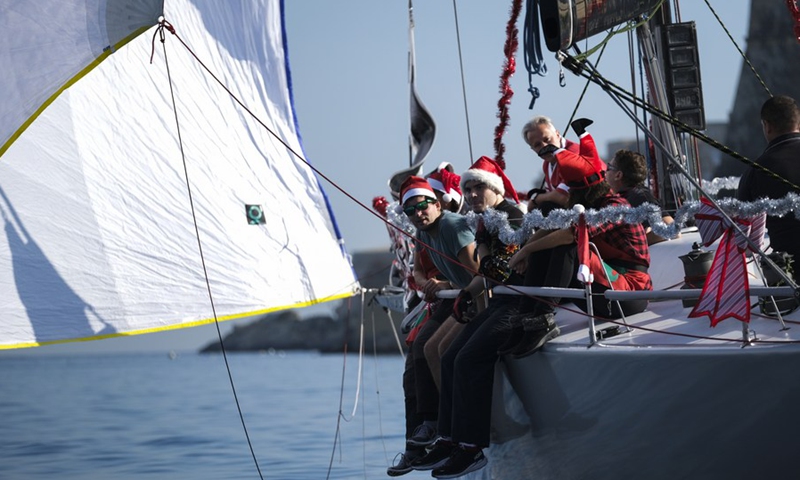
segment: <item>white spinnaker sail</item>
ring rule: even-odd
[[[153,64],[149,64],[154,26],[108,57],[53,100],[0,158],[0,211],[4,225],[0,248],[0,349],[191,326],[214,321],[204,272],[204,261],[217,314],[222,320],[349,296],[358,288],[321,188],[314,173],[231,99],[168,32],[166,58],[157,39]],[[285,51],[280,0],[166,0],[163,14],[195,53],[274,132],[296,152],[302,152],[293,111]],[[181,136],[203,255],[199,252],[166,69],[167,60],[175,95]],[[249,224],[245,205],[262,206],[266,223]],[[57,42],[59,32],[42,32]],[[13,31],[0,34],[14,40]]]

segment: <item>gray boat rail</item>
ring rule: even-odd
[[[614,301],[637,300],[679,300],[699,298],[703,289],[683,289],[681,290],[657,290],[621,291],[607,290],[603,294],[606,299]],[[585,299],[586,289],[545,287],[507,286],[499,286],[492,290],[493,294],[510,295],[527,295],[544,297]],[[770,296],[783,297],[795,295],[795,290],[789,286],[764,287],[760,286],[750,286],[750,296],[765,297]]]

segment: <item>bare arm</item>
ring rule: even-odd
[[[475,246],[474,242],[470,243],[461,249],[458,253],[458,260],[461,264],[461,265],[475,275],[478,271],[479,264],[475,259]]]
[[[473,278],[471,282],[464,289],[474,296],[476,296],[484,290],[484,280],[482,276],[477,273]],[[479,263],[480,259],[484,257],[489,254],[488,248],[482,243],[478,248],[478,253],[479,259],[475,268],[477,270],[479,267]]]
[[[435,293],[440,290],[452,288],[452,285],[447,281],[434,278],[428,279],[426,273],[420,266],[422,262],[415,261],[413,266],[412,275],[416,284],[422,292],[425,300],[429,302],[437,300],[436,299]]]

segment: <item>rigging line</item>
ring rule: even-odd
[[[367,480],[367,460],[366,441],[362,441],[362,462],[364,479]],[[366,440],[366,413],[365,408],[361,408],[361,415],[362,439]],[[364,403],[364,394],[362,391],[361,396],[362,403]],[[363,308],[363,302],[362,304],[362,310]],[[373,322],[373,328],[374,326],[374,320]],[[385,452],[385,456],[387,455]]]
[[[543,77],[547,75],[547,67],[543,59],[541,48],[539,25],[539,7],[538,0],[527,0],[523,32],[523,56],[526,70],[528,73],[528,80],[529,86],[528,90],[531,95],[531,101],[528,107],[529,111],[533,109],[536,101],[540,96],[539,88],[533,85],[533,76],[536,75]]]
[[[337,449],[337,444],[339,444],[341,440],[340,434],[341,430],[342,411],[343,405],[345,379],[347,360],[349,329],[349,321],[352,311],[352,296],[348,300],[348,308],[347,315],[348,321],[345,322],[345,327],[343,349],[343,356],[342,373],[340,385],[339,405],[338,409],[336,425],[333,443],[326,479],[330,478],[333,463]]]
[[[388,450],[386,445],[384,431],[383,433],[382,419],[381,394],[378,370],[377,333],[375,319],[375,307],[372,307],[371,311],[372,325],[372,336],[374,369],[377,404],[378,422],[379,434],[382,444],[387,465],[389,464]],[[363,437],[366,441],[366,436]]]
[[[462,95],[464,106],[466,125],[470,159],[471,164],[473,164],[475,158],[473,152],[468,107],[467,96],[465,82],[465,77],[463,63],[461,42],[457,8],[457,0],[453,0],[453,6],[456,35],[461,78],[462,91]]]
[[[567,57],[573,62],[570,68],[575,74],[588,78],[610,94],[618,97],[642,108],[651,114],[660,118],[683,131],[724,153],[745,164],[761,171],[772,178],[783,183],[800,192],[800,187],[773,172],[767,168],[755,162],[708,136],[666,113],[642,99],[634,96],[629,92],[600,75],[596,70],[589,72],[581,66],[574,64],[574,57]]]
[[[362,288],[361,293],[360,318],[359,347],[357,373],[357,382],[353,408],[352,412],[349,418],[343,417],[346,422],[350,422],[356,416],[361,391],[363,372],[364,340],[364,324],[365,296],[366,292]]]
[[[217,314],[204,256],[193,198],[186,159],[183,145],[179,119],[165,42],[164,30],[168,24],[162,19],[157,30],[162,44],[165,65],[176,124],[176,132],[183,165],[189,203],[198,246],[199,254],[211,307],[222,353],[234,399],[249,449],[259,476],[263,480],[263,476],[249,434],[237,393],[220,328]]]
[[[575,117],[588,89],[588,87],[591,81],[587,79],[580,96],[578,100],[568,121],[567,126],[564,131],[566,132]],[[603,55],[608,44],[606,42],[602,47],[597,59],[598,65]],[[573,47],[579,54],[580,52],[578,45],[573,45]]]
[[[641,119],[637,124],[637,149],[640,144],[638,142],[638,133],[641,132],[644,138],[642,144],[646,156],[648,169],[651,180],[649,185],[654,192],[655,198],[662,198],[663,193],[659,190],[658,183],[658,173],[655,159],[654,159],[650,149],[646,147],[648,143],[651,133],[648,129],[641,127],[649,125],[648,113],[645,109],[641,109]],[[641,44],[635,41],[638,55],[639,86],[643,97],[647,91],[645,84],[645,62]],[[638,96],[634,93],[634,97]]]
[[[209,68],[173,29],[170,31],[188,52],[209,75],[229,94],[230,98],[247,112],[253,120],[260,125],[293,155],[310,169],[317,175],[326,181],[333,187],[363,209],[380,220],[387,225],[397,228],[385,219],[378,213],[356,198],[319,170],[289,145],[262,120],[245,105],[242,100],[237,97],[217,75],[212,72]]]
[[[714,9],[708,0],[704,0],[709,9],[725,32],[754,75],[760,84],[771,98],[773,95],[763,79],[756,70],[745,53],[744,53]]]
[[[724,343],[739,343],[751,345],[755,343],[771,343],[784,344],[800,343],[800,340],[784,341],[770,341],[754,340],[746,341],[740,338],[733,339],[707,336],[685,333],[663,330],[655,328],[642,326],[625,322],[624,319],[613,319],[597,315],[590,315],[583,311],[576,308],[571,308],[563,305],[555,305],[555,306],[571,313],[593,319],[599,322],[606,322],[625,327],[641,330],[647,332],[703,340],[709,340]],[[598,296],[603,295],[598,293],[591,293]]]
[[[358,410],[359,400],[361,391],[363,372],[364,340],[364,315],[365,303],[364,301],[366,293],[366,289],[361,289],[360,294],[361,295],[360,316],[359,346],[358,355],[357,378],[356,390],[352,412],[349,416],[345,416],[341,409],[339,411],[339,415],[344,421],[348,423],[354,419]],[[344,388],[344,384],[342,384],[342,391]],[[349,324],[349,314],[347,323]]]
[[[636,65],[634,52],[635,48],[634,35],[632,31],[627,32],[628,39],[629,61],[629,65],[631,76],[631,87],[633,91],[633,95],[637,96],[636,81]],[[635,130],[637,150],[640,144],[640,130],[637,124],[636,126]],[[634,106],[634,114],[638,117],[638,107]]]
[[[390,309],[386,309],[386,312],[389,319],[390,325],[392,327],[392,331],[401,357],[405,360],[405,353],[403,349],[401,341],[398,334],[397,329],[392,317]]]
[[[641,20],[637,23],[629,22],[629,24],[616,30],[611,29],[605,38],[599,43],[587,51],[586,53],[575,58],[579,61],[583,61],[595,53],[600,46],[609,42],[612,37],[620,33],[624,33],[637,28],[641,25],[649,21],[661,7],[665,0],[661,0],[653,9],[649,15],[643,15]]]
[[[691,176],[679,160],[679,159],[670,155],[665,155],[670,165],[676,168],[683,177],[684,181],[688,181],[699,192],[718,210],[720,215],[733,227],[738,234],[744,237],[753,252],[758,252],[767,263],[777,272],[781,275],[786,282],[796,288],[798,286],[780,269],[774,263],[755,242],[746,235],[737,223],[733,221],[728,213],[722,210],[717,200],[704,191],[699,181]],[[622,104],[622,93],[615,94],[611,89],[603,88],[625,112],[633,122],[639,120],[631,115],[630,109]],[[660,115],[666,115],[667,121],[682,129],[686,128],[693,132],[700,133],[677,119],[672,119],[658,109],[642,101],[643,104],[647,105]],[[666,148],[660,143],[656,137],[652,137],[652,141],[666,152]],[[585,63],[592,69],[594,74],[599,75],[596,69],[595,70],[589,61]],[[627,95],[631,95],[620,87],[615,85],[616,88]],[[773,173],[764,167],[762,167],[765,172]],[[784,182],[793,186],[788,180]]]

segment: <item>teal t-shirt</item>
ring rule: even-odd
[[[469,284],[473,276],[471,272],[457,263],[442,257],[437,251],[457,262],[459,251],[475,241],[475,234],[469,227],[465,217],[449,211],[444,211],[438,220],[434,233],[429,230],[419,230],[416,237],[423,243],[433,247],[429,251],[431,259],[439,271],[453,284],[459,288],[463,288]]]

